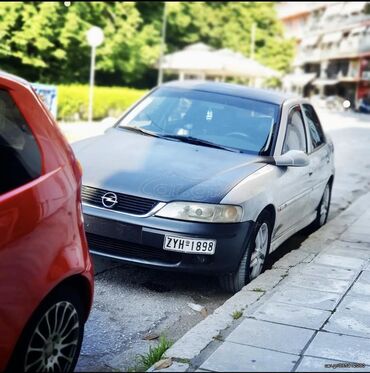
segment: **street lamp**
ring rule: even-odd
[[[102,44],[104,38],[104,34],[102,29],[98,27],[94,26],[88,30],[87,35],[87,39],[88,43],[91,47],[91,57],[90,76],[89,99],[88,116],[88,120],[90,124],[92,122],[93,112],[93,93],[94,81],[95,65],[96,47]]]
[[[159,66],[158,75],[158,79],[157,83],[158,85],[162,83],[163,81],[163,55],[165,47],[166,39],[166,33],[167,13],[167,4],[168,3],[164,2],[163,16],[162,23],[161,42],[160,51]]]

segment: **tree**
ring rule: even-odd
[[[168,32],[167,42],[169,51],[181,48],[188,44],[201,41],[216,48],[229,48],[242,53],[246,56],[250,56],[250,45],[252,24],[256,23],[255,57],[258,61],[278,70],[284,71],[288,69],[293,56],[294,46],[293,42],[284,39],[282,26],[277,18],[274,2],[181,2],[179,3],[169,3]]]
[[[19,74],[30,80],[40,80],[44,82],[84,82],[88,81],[90,50],[86,40],[86,32],[93,24],[102,27],[106,36],[104,44],[97,50],[97,79],[99,83],[99,71],[103,72],[102,76],[112,80],[110,83],[127,84],[135,82],[158,58],[160,33],[152,23],[143,24],[140,14],[133,3],[123,2],[75,2],[68,8],[60,2],[15,2],[11,3],[0,3],[0,35],[2,39],[0,50],[0,63],[8,71]]]
[[[101,27],[105,35],[104,43],[97,49],[96,82],[103,85],[129,85],[139,87],[149,87],[155,84],[157,72],[154,67],[160,53],[160,39],[164,2],[73,2],[68,8],[61,2],[0,2],[0,63],[2,68],[22,76],[31,81],[58,83],[87,82],[89,74],[90,50],[86,40],[86,32],[93,25]],[[293,50],[292,43],[283,39],[282,27],[277,19],[273,2],[168,2],[167,52],[178,50],[189,44],[202,41],[216,48],[230,48],[247,56],[250,52],[251,27],[254,22],[257,26],[255,58],[261,62],[273,68],[283,71],[287,69],[292,58]]]

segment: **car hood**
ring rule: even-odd
[[[265,165],[259,161],[259,156],[238,153],[202,146],[152,137],[115,128],[111,128],[103,135],[78,142],[72,145],[77,157],[83,167],[83,184],[88,186],[167,202],[173,200],[201,201],[211,203],[219,203],[230,190],[242,180]]]

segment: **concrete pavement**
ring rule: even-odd
[[[271,270],[267,271],[245,287],[211,315],[188,332],[167,351],[166,356],[172,358],[173,366],[159,371],[351,371],[370,371],[370,209],[370,193],[367,193],[324,227],[310,236],[301,246],[299,250],[290,253],[275,263]],[[243,317],[233,321],[232,313],[243,309]]]

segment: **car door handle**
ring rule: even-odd
[[[310,170],[308,173],[309,176],[312,176],[313,172],[313,170]]]

